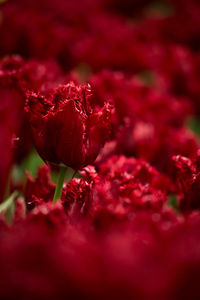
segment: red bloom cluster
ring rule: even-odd
[[[177,185],[178,193],[180,200],[180,209],[187,212],[192,210],[199,209],[199,198],[200,188],[199,190],[200,171],[199,166],[200,168],[199,161],[200,157],[199,156],[199,152],[195,160],[193,161],[185,157],[178,155],[173,157],[174,162],[175,166],[175,172],[177,181]]]
[[[199,115],[200,111],[200,4],[198,0],[167,0],[163,1],[141,0],[76,0],[72,1],[56,0],[10,0],[0,2],[1,11],[0,30],[0,152],[0,300],[24,299],[37,300],[89,299],[184,300],[200,298],[200,145],[199,139],[200,129]],[[38,162],[39,155],[44,161],[41,167]]]
[[[29,125],[24,109],[24,105],[26,97],[26,92],[28,88],[36,91],[40,89],[45,89],[53,87],[61,76],[60,70],[56,63],[52,62],[45,62],[41,63],[35,60],[24,61],[23,59],[17,56],[5,58],[0,61],[0,86],[1,106],[0,110],[1,116],[0,132],[1,140],[1,156],[0,181],[1,185],[0,192],[0,198],[2,198],[5,188],[7,177],[12,163],[17,163],[24,159],[27,154],[30,150],[32,144]]]

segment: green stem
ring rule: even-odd
[[[57,200],[61,198],[63,185],[65,178],[67,169],[66,166],[60,166],[60,169],[58,178],[55,192],[54,194],[53,203],[56,203]]]

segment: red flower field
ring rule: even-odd
[[[85,300],[187,300],[200,299],[200,2],[196,0],[72,0],[0,0],[0,206],[0,300]]]

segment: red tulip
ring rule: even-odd
[[[82,168],[87,165],[93,163],[106,140],[108,135],[110,126],[111,105],[107,102],[102,109],[96,107],[92,108],[90,101],[91,95],[90,85],[84,85],[78,86],[71,82],[69,84],[61,85],[47,97],[40,94],[29,92],[25,107],[31,125],[35,146],[42,158],[46,161],[57,164],[64,164],[77,170]]]

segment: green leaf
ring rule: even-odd
[[[38,167],[43,165],[44,163],[43,161],[35,150],[32,150],[29,154],[24,160],[21,164],[19,167],[19,165],[15,165],[12,170],[12,179],[14,182],[16,184],[23,180],[25,177],[25,172],[26,170],[30,173],[32,177],[35,177],[37,175]]]
[[[200,136],[200,118],[199,118],[195,116],[193,116],[189,117],[186,121],[186,124],[185,125],[196,134],[199,136]]]
[[[177,211],[178,211],[178,202],[177,195],[175,194],[172,194],[168,195],[168,200],[167,204],[172,207]]]
[[[157,1],[153,2],[145,9],[146,13],[154,16],[154,17],[158,14],[159,17],[163,16],[164,17],[172,16],[174,14],[174,10],[173,6],[168,3],[165,1]]]
[[[19,194],[18,191],[16,191],[8,197],[4,202],[0,204],[0,214],[6,215],[5,216],[5,218],[8,224],[11,224],[12,222],[15,210],[15,203],[14,201],[15,199],[18,195]]]
[[[140,72],[138,75],[140,79],[146,86],[150,86],[154,85],[156,80],[156,76],[154,72],[153,74],[153,72],[148,70],[143,70],[145,71]]]
[[[28,156],[25,160],[22,165],[23,170],[27,170],[32,176],[33,177],[35,177],[37,175],[38,167],[43,165],[44,163],[40,156],[38,154],[35,150],[32,150]]]

